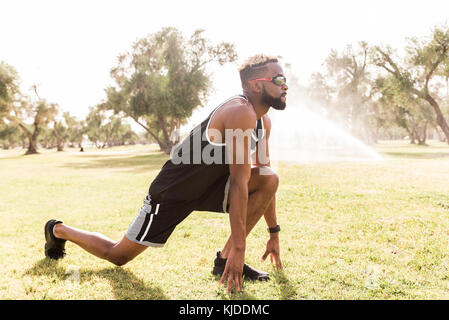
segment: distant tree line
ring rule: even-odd
[[[122,118],[113,114],[108,115],[97,106],[91,108],[85,120],[79,120],[68,112],[62,112],[58,104],[49,102],[39,97],[36,86],[33,88],[37,98],[33,98],[22,93],[19,89],[19,76],[13,67],[1,61],[0,66],[0,147],[4,149],[19,147],[26,149],[26,154],[38,154],[38,145],[46,149],[55,148],[59,151],[63,151],[65,146],[83,148],[83,142],[86,137],[98,147],[105,147],[128,144],[134,144],[141,140],[149,141],[144,137],[139,137],[131,129],[130,125],[123,122]]]
[[[369,143],[374,143],[381,139],[394,139],[408,136],[410,142],[425,145],[429,134],[441,141],[449,142],[449,29],[446,25],[434,28],[429,36],[422,38],[410,38],[402,54],[387,45],[383,46],[371,46],[362,41],[354,45],[349,45],[340,52],[332,50],[324,63],[326,72],[313,74],[307,87],[303,90],[309,103],[324,112],[331,119],[341,124],[355,136]]]

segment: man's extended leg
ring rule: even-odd
[[[248,235],[267,210],[275,210],[274,201],[275,194],[279,183],[279,179],[276,173],[266,166],[263,170],[265,174],[261,175],[260,172],[261,169],[256,167],[251,169],[251,177],[248,186],[249,195],[248,202],[246,224],[246,234]],[[232,246],[232,241],[230,236],[221,253],[221,258],[227,258],[228,255]],[[271,174],[266,174],[267,170],[271,170]]]
[[[67,226],[61,223],[59,223],[54,226],[53,232],[55,237],[73,242],[75,243],[90,253],[98,257],[109,261],[119,266],[123,265],[130,261],[145,250],[148,247],[128,240],[125,235],[121,240],[116,242],[99,233],[85,231]]]

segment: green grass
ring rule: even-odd
[[[269,262],[259,262],[267,239],[266,224],[261,220],[247,240],[247,263],[273,274],[270,282],[244,282],[244,294],[230,296],[211,273],[215,252],[221,248],[229,232],[228,215],[196,211],[179,225],[164,248],[151,248],[124,267],[118,267],[90,255],[72,243],[67,244],[67,257],[57,262],[44,259],[43,250],[44,241],[43,226],[48,219],[56,217],[75,227],[100,232],[113,239],[121,238],[138,211],[150,184],[167,158],[150,146],[89,150],[84,154],[69,149],[65,152],[45,151],[39,155],[23,156],[23,151],[0,151],[0,299],[449,299],[449,259],[448,254],[449,228],[449,146],[431,141],[428,147],[413,146],[403,141],[381,143],[373,147],[386,158],[378,162],[343,162],[300,165],[284,163],[274,164],[281,180],[277,198],[279,222],[282,226],[281,245],[284,270],[278,273]]]

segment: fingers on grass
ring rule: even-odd
[[[242,278],[240,274],[236,274],[235,277],[234,281],[235,285],[236,292],[240,292],[241,290],[241,280]]]
[[[279,270],[283,268],[281,260],[279,256],[277,256],[275,260],[276,260],[276,269]]]
[[[266,251],[265,252],[262,257],[261,260],[261,261],[265,261],[269,253],[270,252]]]
[[[227,291],[230,296],[232,293],[232,291],[234,288],[236,293],[240,293],[242,289],[242,278],[241,274],[236,273],[230,274],[227,281]]]
[[[225,283],[228,273],[228,269],[226,267],[225,269],[220,280],[220,283],[223,284]]]

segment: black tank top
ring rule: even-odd
[[[215,112],[226,103],[234,99],[249,99],[244,95],[237,95],[230,98],[218,106],[208,117],[192,130],[186,138],[173,149],[170,160],[166,162],[157,176],[149,188],[149,193],[153,199],[164,200],[191,200],[200,199],[208,190],[212,186],[218,181],[229,176],[229,165],[226,158],[226,145],[223,143],[214,143],[210,141],[207,132],[211,120]],[[263,121],[261,117],[257,122],[251,140],[251,153],[255,152],[258,142],[263,138],[264,132]]]

